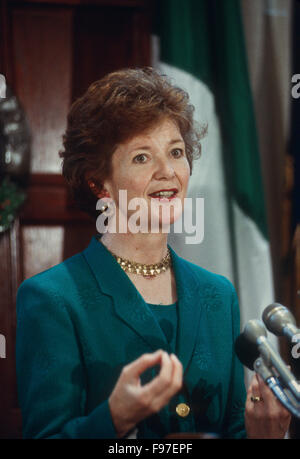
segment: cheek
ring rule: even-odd
[[[180,178],[181,182],[184,187],[187,187],[189,182],[190,176],[190,167],[188,161],[184,162],[178,171],[178,175]]]
[[[138,196],[144,193],[145,186],[146,182],[147,184],[146,177],[138,175],[132,175],[124,176],[119,180],[118,185],[119,190],[126,190],[128,198]]]
[[[134,196],[138,196],[144,193],[145,187],[146,179],[141,177],[131,177],[129,181],[128,179],[127,186],[127,191],[128,195]]]
[[[127,168],[125,168],[119,167],[118,173],[116,175],[115,173],[114,180],[115,188],[119,190],[128,190],[132,181],[132,177],[129,172]]]
[[[147,183],[149,179],[149,173],[146,169],[148,168],[142,167],[137,167],[126,171],[123,176],[124,178],[123,183],[126,184],[128,192],[129,193],[131,192],[135,194],[138,193],[143,192]]]

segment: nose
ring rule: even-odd
[[[174,177],[175,173],[173,165],[171,161],[167,158],[159,158],[158,160],[157,158],[154,176],[157,179],[169,179],[173,177]]]

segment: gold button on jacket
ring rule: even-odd
[[[190,407],[186,404],[185,403],[181,403],[176,406],[176,413],[181,417],[187,417],[190,411]]]

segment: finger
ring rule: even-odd
[[[251,402],[251,397],[260,397],[261,395],[260,391],[259,382],[257,378],[257,374],[254,374],[253,379],[252,377],[251,383],[247,392],[247,400],[248,398]]]
[[[278,401],[273,393],[268,386],[264,383],[263,379],[259,376],[258,375],[259,389],[262,397],[267,408],[275,408],[279,406],[280,406],[280,402]]]
[[[153,394],[158,396],[161,392],[166,390],[170,385],[172,381],[174,366],[173,360],[172,360],[170,355],[166,352],[163,355],[161,363],[161,369],[157,377],[153,380],[152,381],[152,386]],[[151,389],[151,382],[149,386]]]
[[[174,363],[173,383],[176,387],[179,387],[178,391],[182,386],[183,378],[183,367],[181,363],[175,354],[172,354],[171,357]]]
[[[273,421],[282,431],[284,435],[287,431],[291,420],[291,415],[289,411],[281,404],[277,398],[269,388],[267,385],[265,385],[262,379],[258,377],[262,395],[264,399],[265,412],[267,413],[269,421]]]
[[[173,370],[170,384],[167,386],[165,391],[160,394],[159,395],[163,401],[163,404],[166,404],[173,395],[174,395],[181,389],[183,380],[183,368],[181,363],[178,359],[175,354],[171,354],[170,358],[172,362],[173,366]]]
[[[254,389],[254,387],[252,386],[258,385],[258,382],[256,378],[256,374],[254,372],[254,375],[253,375],[248,388],[247,392],[248,394],[252,394],[252,392]]]
[[[281,416],[284,418],[288,418],[290,417],[290,413],[286,410],[273,393],[270,389],[264,382],[260,376],[258,379],[260,387],[260,390],[266,406],[269,410],[269,411],[275,415]]]
[[[165,391],[160,391],[159,394],[164,396],[167,398],[169,398],[175,394],[181,388],[182,384],[183,369],[181,363],[178,359],[175,354],[171,354],[170,359],[172,363],[172,372],[170,380],[170,384],[166,385]]]
[[[148,368],[155,365],[156,364],[161,362],[164,351],[160,350],[157,351],[153,353],[145,354],[144,354],[140,357],[131,363],[125,366],[123,370],[123,374],[124,374],[130,378],[137,378]]]
[[[258,377],[259,384],[261,393],[263,398],[264,413],[268,418],[269,422],[273,421],[281,425],[282,421],[284,425],[285,420],[289,418],[289,413],[282,405],[270,389],[264,382],[261,377]]]
[[[264,409],[264,401],[259,399],[263,397],[262,396],[260,390],[259,383],[258,379],[256,374],[255,374],[252,379],[251,383],[247,392],[246,407],[246,411],[248,416],[255,418],[259,418],[263,409]],[[257,398],[257,401],[255,401],[255,398]]]
[[[146,396],[156,397],[158,395],[163,391],[165,391],[167,387],[171,384],[173,373],[173,362],[170,357],[165,351],[163,353],[161,360],[161,369],[158,375],[150,382],[143,386],[143,391]]]
[[[266,402],[269,400],[273,400],[273,395],[271,391],[258,374],[257,376],[258,383],[259,385],[259,389],[262,395],[262,396]]]
[[[169,382],[165,380],[161,381],[159,376],[149,384],[147,388],[146,387],[148,397],[152,398],[151,399],[151,407],[153,412],[158,412],[161,408],[167,404],[172,396],[179,391],[182,386],[182,377],[183,373],[182,364],[174,354],[168,357],[172,366],[171,373],[168,374]]]

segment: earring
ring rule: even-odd
[[[100,209],[101,214],[107,210],[108,210],[109,206],[108,202],[105,202],[107,200],[104,198],[110,198],[110,197],[109,193],[105,190],[103,190],[97,194],[98,199],[99,199],[103,200],[105,203]]]
[[[92,180],[88,180],[88,184],[91,190],[91,191],[95,192],[93,191],[97,188],[95,184]]]
[[[88,184],[91,190],[99,199],[103,197],[110,197],[108,192],[105,190],[103,190],[99,191],[99,189],[92,180],[88,180]]]
[[[100,199],[101,202],[102,200],[101,204],[103,204],[101,208],[100,206],[100,213],[104,213],[105,212],[109,209],[110,209],[109,203],[102,199],[103,198],[98,198]]]
[[[100,212],[102,213],[106,211],[109,207],[107,203],[106,205],[105,205],[100,208]]]
[[[99,192],[99,190],[98,188],[92,180],[88,180],[88,184],[92,192],[96,195],[98,199],[107,198],[111,197],[110,196],[109,193],[105,190],[103,190]],[[109,207],[108,203],[106,203],[100,208],[100,212],[102,213],[106,211]]]

